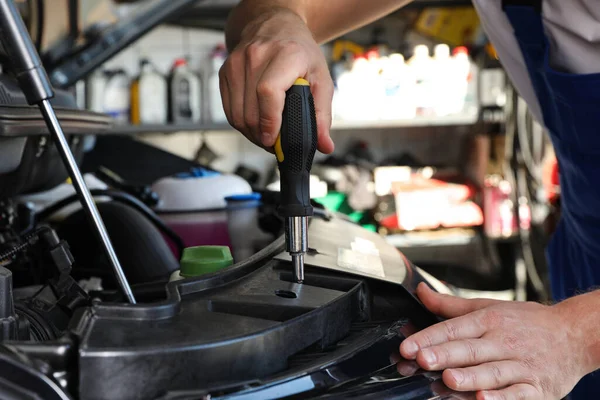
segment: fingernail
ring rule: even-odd
[[[398,367],[398,372],[403,376],[408,377],[414,375],[417,370],[418,370],[418,366],[416,366],[412,364],[408,364],[406,365],[402,365]]]
[[[434,367],[437,363],[437,357],[433,351],[426,349],[421,351],[422,356],[429,367]]]
[[[464,379],[464,376],[462,372],[458,371],[454,370],[456,371],[451,371],[451,373],[457,385],[463,384],[462,383]]]
[[[482,392],[482,396],[484,400],[495,400],[498,398],[495,395],[488,392]]]
[[[416,356],[417,351],[418,353],[419,348],[418,348],[417,344],[412,341],[405,341],[403,345],[405,351],[407,355],[407,356],[412,357]]]

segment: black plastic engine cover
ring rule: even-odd
[[[419,313],[423,326],[432,323],[434,318],[422,310],[409,292],[396,279],[412,279],[413,275],[403,257],[378,236],[351,223],[337,219],[327,222],[314,219],[309,231],[313,250],[308,258],[305,283],[301,285],[292,282],[291,263],[274,258],[284,250],[282,238],[244,263],[215,274],[168,284],[168,300],[150,305],[98,305],[81,313],[71,328],[79,338],[79,398],[84,399],[152,399],[167,392],[203,389],[209,393],[222,387],[264,379],[288,369],[289,358],[308,348],[325,349],[349,335],[352,324],[384,319],[393,320],[408,317],[418,322],[419,316],[408,315],[406,310],[411,309]],[[347,252],[338,249],[352,249],[355,242],[372,244],[367,247],[372,257],[364,260],[380,259],[382,277],[343,266],[348,260]],[[338,251],[343,262],[332,265]],[[329,234],[329,239],[321,244],[319,239]],[[354,245],[354,252],[358,255],[362,251]]]
[[[144,320],[144,310],[131,310],[130,316],[99,309],[98,314],[89,320],[80,349],[80,384],[82,398],[106,399],[151,398],[166,388],[190,389],[199,387],[216,386],[231,382],[265,377],[286,367],[288,357],[316,343],[323,347],[329,346],[347,334],[352,321],[360,317],[367,294],[361,280],[349,280],[330,288],[290,283],[281,279],[281,272],[288,267],[282,262],[270,261],[250,276],[219,287],[202,288],[201,282],[186,283],[176,288],[183,294],[180,302],[163,305],[164,312],[171,314],[162,319],[150,318]]]

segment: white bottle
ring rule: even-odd
[[[92,111],[101,113],[104,112],[104,95],[108,81],[106,72],[99,69],[90,75],[86,82],[86,108]]]
[[[434,62],[433,60],[434,69],[432,86],[433,86],[434,111],[436,116],[446,116],[451,114],[454,106],[453,91],[452,82],[454,78],[452,72],[452,59],[450,55],[450,49],[448,45],[444,44],[439,44],[434,49]]]
[[[361,56],[355,59],[350,75],[350,81],[347,85],[348,89],[347,103],[348,111],[347,119],[358,121],[365,121],[377,118],[377,108],[375,100],[378,94],[375,82],[376,77],[374,74],[373,65],[366,58]]]
[[[219,71],[227,57],[225,48],[219,45],[211,55],[211,62],[212,70],[207,82],[208,90],[209,112],[212,122],[220,124],[228,123],[222,102],[219,81]]]
[[[370,111],[367,117],[368,120],[377,120],[381,118],[381,111],[386,101],[386,81],[383,73],[384,67],[388,62],[388,56],[380,56],[375,52],[368,57],[369,67],[369,76],[370,94],[367,94],[371,100],[369,104]]]
[[[414,79],[411,75],[412,70],[405,64],[405,60],[402,54],[396,53],[392,53],[385,61],[382,68],[382,78],[384,82],[385,95],[385,99],[381,107],[380,119],[387,120],[412,119],[416,114],[416,106],[414,100],[414,90],[415,86]]]
[[[472,67],[467,48],[463,47],[458,47],[453,51],[452,63],[453,85],[454,100],[451,111],[456,114],[463,113],[467,107],[467,103],[472,103],[474,99],[469,99],[469,95],[470,91]]]
[[[129,121],[130,99],[130,80],[127,74],[122,70],[117,70],[109,73],[110,76],[107,81],[106,87],[103,94],[103,104],[102,108],[103,112],[113,117],[116,123],[121,124],[127,124]]]
[[[138,81],[139,89],[139,124],[166,124],[168,113],[167,98],[168,94],[166,78],[158,72],[150,62],[143,60],[141,63],[141,69]]]
[[[201,85],[199,77],[191,71],[185,59],[177,59],[174,63],[170,76],[169,95],[169,106],[171,123],[180,124],[188,124],[200,122],[201,117]]]
[[[424,45],[417,45],[414,50],[414,54],[408,62],[416,81],[415,94],[415,99],[417,107],[417,114],[421,116],[430,116],[434,114],[433,105],[434,97],[433,88],[433,62],[429,55],[429,48]]]

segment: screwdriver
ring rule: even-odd
[[[314,102],[310,89],[309,81],[299,78],[286,93],[281,129],[274,147],[280,173],[281,191],[280,215],[285,218],[286,251],[291,255],[295,281],[301,284],[304,280],[304,256],[308,248],[308,217],[313,216],[313,208],[310,201],[310,173],[317,146],[317,129]]]

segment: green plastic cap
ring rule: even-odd
[[[199,246],[184,249],[180,264],[180,275],[185,278],[194,277],[209,273],[216,272],[233,264],[233,258],[229,247],[225,246]]]

